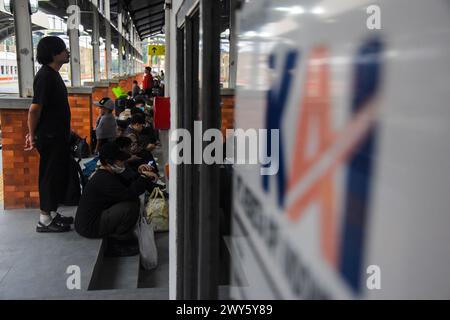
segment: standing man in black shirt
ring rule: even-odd
[[[63,202],[67,184],[67,177],[70,156],[69,149],[70,123],[71,115],[68,100],[67,89],[59,73],[60,68],[69,61],[70,55],[63,40],[55,36],[41,38],[37,47],[37,60],[42,66],[35,76],[33,85],[34,93],[28,116],[28,126],[29,132],[26,137],[25,150],[36,148],[40,155],[39,174],[40,218],[36,228],[36,232],[60,232],[69,231],[73,221],[73,217],[65,217],[56,212],[58,205]]]

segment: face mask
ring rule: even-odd
[[[123,167],[115,165],[110,165],[111,169],[114,172],[112,173],[120,174],[124,172],[125,171],[125,167]]]
[[[139,109],[143,111],[144,111],[144,106],[138,106]]]

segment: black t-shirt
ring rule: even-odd
[[[52,68],[44,64],[37,73],[34,79],[33,85],[34,93],[32,103],[41,105],[42,107],[41,115],[36,130],[36,136],[39,138],[60,138],[68,141],[70,133],[70,121],[71,117],[67,89],[59,73]]]
[[[81,197],[77,210],[75,220],[75,229],[81,235],[90,238],[95,238],[99,237],[100,218],[103,211],[120,202],[137,200],[139,196],[147,190],[152,190],[155,184],[148,178],[139,177],[130,183],[119,176],[106,170],[99,169],[89,181],[86,186]]]

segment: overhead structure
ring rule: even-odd
[[[138,35],[141,41],[155,35],[164,33],[165,17],[165,9],[164,5],[165,1],[161,0],[111,0],[110,3],[111,7],[111,11],[115,11],[118,3],[120,1],[123,9],[129,12]]]

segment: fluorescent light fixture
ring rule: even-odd
[[[253,37],[257,36],[257,32],[253,31],[248,31],[244,33],[244,36],[247,37]]]
[[[316,6],[318,7],[314,7],[311,12],[314,14],[319,15],[324,13],[324,9],[322,7]]]
[[[305,13],[305,9],[303,7],[299,6],[294,6],[293,8],[292,6],[291,12],[290,10],[291,14],[301,14]]]
[[[277,7],[274,9],[275,11],[284,12],[291,14],[297,15],[295,14],[301,14],[305,13],[305,9],[301,6],[293,6],[291,7]]]
[[[284,12],[288,12],[292,9],[289,7],[277,7],[273,10],[277,11]]]

